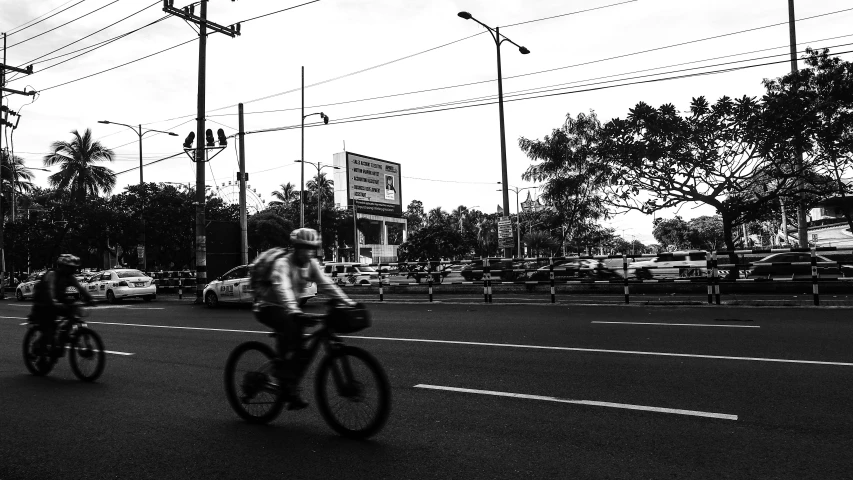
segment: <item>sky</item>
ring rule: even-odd
[[[640,101],[656,106],[670,103],[686,111],[692,97],[761,96],[763,79],[779,77],[790,71],[787,0],[585,0],[321,0],[271,15],[255,18],[312,0],[213,0],[208,3],[208,19],[224,26],[243,20],[240,37],[212,33],[207,41],[206,127],[233,135],[238,127],[237,104],[244,103],[246,132],[245,143],[251,205],[262,205],[282,183],[300,183],[301,134],[301,67],[305,72],[305,114],[324,112],[332,122],[318,125],[319,115],[308,116],[304,133],[305,160],[331,164],[333,154],[344,150],[401,164],[403,209],[411,200],[422,200],[425,209],[440,207],[449,212],[461,205],[493,214],[500,203],[501,160],[495,44],[481,25],[456,15],[465,10],[532,52],[524,56],[509,42],[501,46],[509,185],[519,188],[538,186],[521,178],[531,162],[518,147],[519,138],[540,139],[562,126],[566,116],[594,110],[603,122],[623,116]],[[71,139],[70,131],[92,129],[94,137],[117,154],[111,168],[118,173],[117,191],[139,182],[138,138],[128,127],[98,124],[99,119],[178,133],[178,137],[149,133],[143,137],[144,164],[182,152],[183,139],[195,128],[199,44],[193,27],[176,17],[168,17],[105,46],[51,68],[45,68],[75,55],[52,58],[126,33],[163,18],[162,2],[150,0],[0,0],[0,32],[9,32],[5,63],[14,66],[34,65],[33,75],[18,75],[7,87],[39,91],[37,97],[13,95],[3,100],[23,116],[13,136],[15,154],[32,167],[43,168],[42,160],[54,141]],[[831,47],[831,53],[853,51],[853,5],[847,0],[796,1],[797,49]],[[234,141],[207,164],[206,181],[226,200],[236,202],[237,153]],[[142,168],[145,182],[196,183],[195,164],[183,154]],[[633,212],[601,222],[623,237],[653,244],[652,217]],[[703,205],[685,205],[654,216],[691,218],[715,213]],[[668,77],[759,64],[765,65],[716,74],[664,80]],[[49,172],[34,171],[36,184],[46,186]],[[19,32],[21,24],[67,9]],[[136,14],[68,47],[73,42],[141,10]],[[188,41],[183,45],[121,67],[129,62]],[[315,167],[305,166],[306,181],[316,173]],[[510,193],[511,212],[515,212],[516,193]],[[174,0],[178,9],[190,0]]]

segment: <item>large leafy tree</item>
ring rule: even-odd
[[[424,212],[423,203],[419,200],[412,200],[404,213],[404,218],[406,219],[409,232],[413,233],[426,223],[426,216]]]
[[[428,224],[409,236],[406,242],[401,245],[398,256],[401,261],[416,261],[435,260],[443,258],[449,258],[454,259],[459,258],[468,252],[461,235],[451,224],[438,222]]]
[[[113,160],[114,152],[93,139],[90,128],[81,135],[77,130],[71,131],[72,137],[71,141],[56,141],[51,146],[52,153],[45,156],[44,161],[45,166],[59,166],[61,170],[49,177],[50,185],[61,191],[67,192],[69,200],[82,201],[87,197],[97,195],[101,192],[110,193],[116,185],[116,177],[113,171],[104,166],[96,165],[97,162]]]
[[[773,80],[765,80],[766,94],[764,98],[768,121],[772,122],[773,130],[779,138],[778,146],[791,157],[796,159],[801,153],[814,162],[818,181],[824,185],[826,178],[832,179],[828,194],[836,195],[835,206],[840,207],[853,231],[853,203],[850,198],[853,193],[853,186],[843,180],[853,167],[853,63],[830,56],[828,50],[818,51],[807,49],[806,63],[808,67]],[[811,206],[807,191],[803,199],[807,206]],[[812,197],[812,202],[824,199]]]
[[[780,197],[792,196],[800,191],[799,179],[812,168],[808,163],[794,164],[788,155],[779,148],[778,137],[769,135],[763,105],[753,98],[745,97],[735,100],[725,96],[712,105],[702,97],[692,99],[689,111],[684,116],[670,103],[656,109],[642,102],[636,105],[625,119],[615,118],[605,126],[599,153],[612,170],[608,201],[620,208],[649,213],[687,203],[702,203],[714,207],[721,217],[725,247],[731,251],[735,250],[733,235],[735,226],[761,217],[769,206]],[[737,275],[737,270],[732,268],[731,275]]]
[[[580,113],[575,117],[567,115],[563,128],[555,129],[541,140],[519,139],[519,146],[533,163],[522,176],[525,181],[543,182],[541,198],[552,207],[557,218],[552,222],[560,226],[567,236],[574,237],[577,242],[594,230],[599,221],[608,217],[608,210],[605,201],[604,189],[611,177],[610,165],[599,157],[598,146],[601,141],[602,125],[593,111],[588,114]]]

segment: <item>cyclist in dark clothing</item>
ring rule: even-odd
[[[93,305],[93,300],[90,294],[82,288],[73,274],[80,265],[79,257],[69,254],[62,254],[57,260],[57,269],[47,272],[35,286],[33,298],[33,305],[29,319],[33,323],[39,324],[43,332],[36,346],[36,350],[42,352],[51,344],[55,334],[56,326],[56,319],[60,316],[68,315],[73,307],[74,299],[65,294],[68,287],[75,287],[78,293],[87,305]]]

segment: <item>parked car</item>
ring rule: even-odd
[[[331,277],[339,284],[362,285],[369,285],[378,284],[380,280],[379,272],[373,267],[358,263],[352,262],[326,262],[323,266],[323,273]]]
[[[811,278],[811,254],[807,252],[788,252],[772,254],[752,264],[747,274],[748,278],[766,279],[779,278]],[[850,266],[844,265],[840,268],[837,262],[820,255],[816,255],[816,260],[819,278],[838,278],[842,276],[850,275],[853,270]]]
[[[157,288],[153,278],[136,269],[115,268],[91,275],[82,287],[86,289],[94,299],[107,299],[111,304],[125,298],[141,298],[145,301],[155,300]]]
[[[208,307],[215,308],[222,302],[232,303],[249,303],[253,302],[254,294],[250,284],[250,265],[243,265],[234,268],[210,282],[203,291],[203,296],[205,303]],[[310,281],[306,287],[306,293],[297,300],[300,307],[304,306],[309,299],[315,297],[317,293],[317,285]]]
[[[666,278],[693,277],[706,275],[707,271],[707,261],[706,252],[678,252],[671,254],[663,254],[648,260],[640,261],[629,264],[628,269],[628,277],[635,277],[639,279]]]
[[[536,263],[522,260],[500,259],[502,260],[490,260],[489,264],[492,280],[510,281],[514,281],[526,279],[531,272],[528,270],[535,270],[537,267]],[[483,279],[483,260],[475,260],[464,265],[460,272],[465,281],[478,281]]]
[[[555,281],[561,281],[583,279],[597,279],[601,280],[618,279],[622,278],[621,274],[607,267],[603,261],[599,259],[563,259],[554,262],[554,277]],[[546,281],[550,279],[550,265],[546,265],[539,268],[529,276],[530,280],[542,281]]]
[[[22,301],[28,298],[32,298],[36,284],[41,280],[46,273],[46,271],[33,273],[17,286],[15,296],[18,301]],[[66,295],[79,299],[79,293],[74,286],[66,288]]]

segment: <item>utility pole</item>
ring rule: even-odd
[[[3,63],[0,64],[0,92],[8,92],[12,94],[23,95],[35,95],[35,91],[27,92],[6,88],[6,70],[8,70],[28,75],[33,73],[33,68],[31,64],[24,69],[8,66],[6,57],[7,51],[7,35],[4,31],[3,36]],[[0,105],[3,107],[0,111],[0,171],[2,171],[3,163],[3,159],[8,159],[11,165],[11,159],[8,153],[8,147],[4,150],[2,143],[2,139],[5,135],[7,127],[17,128],[17,120],[14,126],[8,120],[9,113],[20,118],[16,113],[9,110],[7,106],[2,106],[2,100],[0,100]],[[0,299],[5,299],[5,289],[2,285],[2,279],[4,278],[6,270],[4,233],[5,227],[4,217],[2,211],[2,204],[0,204]],[[14,222],[14,171],[11,166],[6,165],[10,170],[12,181],[12,190],[13,206],[12,213]]]
[[[302,160],[301,169],[300,198],[300,228],[305,228],[304,215],[304,203],[305,199],[304,190],[305,186],[304,175],[304,129],[304,122],[305,118],[304,109],[304,65],[301,68],[301,144],[301,153],[300,160]]]
[[[797,208],[798,240],[800,248],[808,248],[808,232],[806,210],[806,203],[800,190]],[[797,48],[795,18],[794,0],[788,0],[789,18],[790,44],[791,72],[798,73],[797,54]],[[797,153],[796,161],[800,170],[803,164],[803,153],[800,149]],[[798,175],[801,179],[799,184],[803,184],[802,175]],[[786,236],[787,240],[787,232],[784,232]]]
[[[200,16],[195,16],[193,11],[195,3],[181,9],[174,8],[174,0],[164,0],[164,11],[170,14],[199,25],[199,52],[198,75],[197,119],[197,146],[195,150],[196,176],[196,213],[195,217],[196,251],[196,303],[203,303],[203,290],[207,283],[206,256],[205,185],[206,150],[203,141],[204,137],[205,103],[206,43],[208,29],[234,37],[240,34],[240,23],[226,27],[207,20],[207,0],[200,0]]]
[[[246,183],[248,180],[248,175],[245,171],[245,156],[244,139],[245,137],[243,103],[238,103],[238,117],[239,159],[239,172],[238,176],[239,186],[239,208],[241,236],[241,264],[244,265],[248,264],[247,223],[246,196]]]

